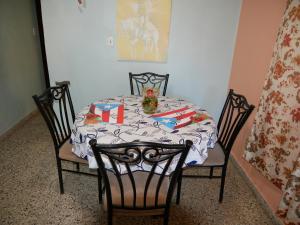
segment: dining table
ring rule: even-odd
[[[73,145],[72,152],[80,157],[88,160],[89,168],[93,169],[98,168],[97,163],[89,143],[90,139],[96,139],[98,144],[113,144],[135,142],[152,142],[170,144],[184,144],[186,140],[191,140],[193,144],[188,154],[183,167],[202,165],[208,156],[208,152],[213,148],[217,140],[217,127],[215,122],[211,115],[204,109],[197,105],[189,101],[179,97],[158,96],[158,108],[154,114],[148,114],[144,113],[142,105],[143,97],[132,95],[130,96],[120,96],[98,100],[93,102],[82,109],[76,116],[72,129],[70,141]],[[143,170],[148,171],[147,163],[141,161],[132,171]],[[126,172],[125,166],[120,166],[119,170],[121,174]],[[163,168],[158,166],[155,172],[160,173]],[[171,164],[169,173],[175,169]]]

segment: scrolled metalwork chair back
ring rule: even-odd
[[[192,141],[187,141],[186,144],[181,144],[175,145],[144,142],[135,142],[122,144],[106,145],[98,145],[94,138],[90,143],[97,161],[105,186],[107,199],[107,210],[109,211],[114,208],[119,209],[124,209],[143,210],[164,208],[168,210],[173,192],[180,172],[189,150],[192,145]],[[117,185],[119,190],[120,200],[118,204],[113,204],[111,185],[112,179],[108,178],[112,175],[116,178]],[[168,189],[165,201],[163,203],[159,200],[160,196],[160,190],[165,179],[168,179]],[[142,173],[145,178],[142,192],[139,187],[141,184],[136,179],[135,173]],[[133,171],[134,165],[138,165],[142,162],[143,166],[147,166],[148,170],[147,171]],[[152,197],[149,196],[151,183],[155,179],[154,192],[152,189],[152,194],[155,193]],[[174,170],[168,177],[168,174],[170,167],[174,162],[176,165]],[[125,174],[120,172],[120,164],[126,169]],[[131,195],[130,201],[126,201],[127,198],[126,193]],[[161,172],[159,174],[155,171],[159,167]],[[107,169],[107,163],[109,162],[111,169]],[[127,185],[124,184],[125,176],[127,179]]]
[[[250,105],[247,100],[243,95],[236,94],[232,89],[230,89],[218,122],[217,128],[219,133],[218,137],[218,141],[224,150],[227,157],[229,157],[230,151],[235,140],[239,132],[247,120],[254,108],[254,105]]]
[[[157,88],[160,92],[162,96],[166,95],[167,86],[168,84],[169,74],[163,75],[161,75],[149,72],[138,74],[129,73],[130,85],[131,91],[131,95],[135,95],[135,89],[136,91],[139,96],[143,95],[143,91],[144,87],[150,87]]]
[[[71,134],[71,123],[73,123],[75,119],[75,115],[73,106],[69,90],[67,84],[63,84],[61,85],[48,88],[43,94],[39,95],[41,96],[34,95],[33,98],[47,125],[52,137],[56,152],[58,155],[59,148],[70,138]]]

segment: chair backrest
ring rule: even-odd
[[[131,90],[131,94],[134,95],[135,93],[135,89],[137,90],[137,94],[141,96],[143,93],[143,88],[146,87],[151,87],[158,88],[162,94],[162,96],[165,96],[166,94],[167,87],[169,76],[169,74],[163,75],[161,75],[149,72],[147,72],[145,73],[137,74],[129,73],[130,85]],[[135,82],[135,87],[137,88],[134,88],[134,84]]]
[[[107,196],[107,204],[108,210],[113,208],[130,209],[149,209],[166,208],[170,206],[170,204],[175,185],[189,150],[193,143],[187,140],[185,144],[165,144],[146,142],[134,142],[121,144],[103,145],[97,144],[94,138],[90,143],[98,164],[101,174],[103,178]],[[120,195],[121,204],[113,204],[112,200],[111,179],[109,179],[109,173],[115,175],[118,185],[118,195]],[[147,165],[148,171],[142,172],[145,178],[141,189],[140,184],[135,178],[135,174],[141,171],[133,171],[134,165],[138,165],[142,161],[142,165]],[[161,187],[165,178],[168,182],[168,189],[165,200],[164,202],[158,201],[160,195]],[[151,202],[148,202],[150,184],[156,176],[155,191],[152,190]],[[129,196],[125,196],[125,192],[128,193],[130,188],[132,197],[129,203],[123,200]],[[121,175],[118,168],[122,166],[127,169]],[[124,190],[124,176],[127,176],[127,183],[126,190]],[[174,169],[171,174],[168,175],[171,164]],[[159,174],[155,171],[159,166],[161,173]],[[111,169],[107,169],[107,163],[109,162]],[[152,196],[154,192],[156,196]],[[139,199],[139,204],[136,200]]]
[[[71,124],[75,119],[75,115],[70,93],[68,88],[68,84],[62,84],[62,85],[51,87],[45,90],[46,91],[39,96],[35,95],[34,94],[33,98],[47,125],[52,137],[56,152],[57,154],[60,147],[70,138],[71,134]]]
[[[218,137],[218,141],[221,146],[225,152],[226,157],[228,158],[233,144],[239,132],[245,123],[251,113],[255,107],[253,105],[249,105],[245,97],[241,95],[237,94],[231,89],[230,89],[221,114],[219,119],[217,128],[219,133]]]

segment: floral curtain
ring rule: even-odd
[[[279,208],[278,214],[288,225],[300,224],[300,0],[289,0],[284,16],[282,24],[279,30],[272,57],[271,65],[268,72],[268,76],[263,89],[252,131],[247,143],[244,158],[279,188],[284,192]]]
[[[285,224],[291,225],[296,224],[300,224],[300,155],[299,153],[297,160],[294,170],[292,173],[290,178],[289,178],[287,183],[277,212],[278,216],[282,218],[284,220]]]

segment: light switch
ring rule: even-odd
[[[113,37],[111,36],[107,38],[106,43],[107,46],[113,47],[114,43]]]

